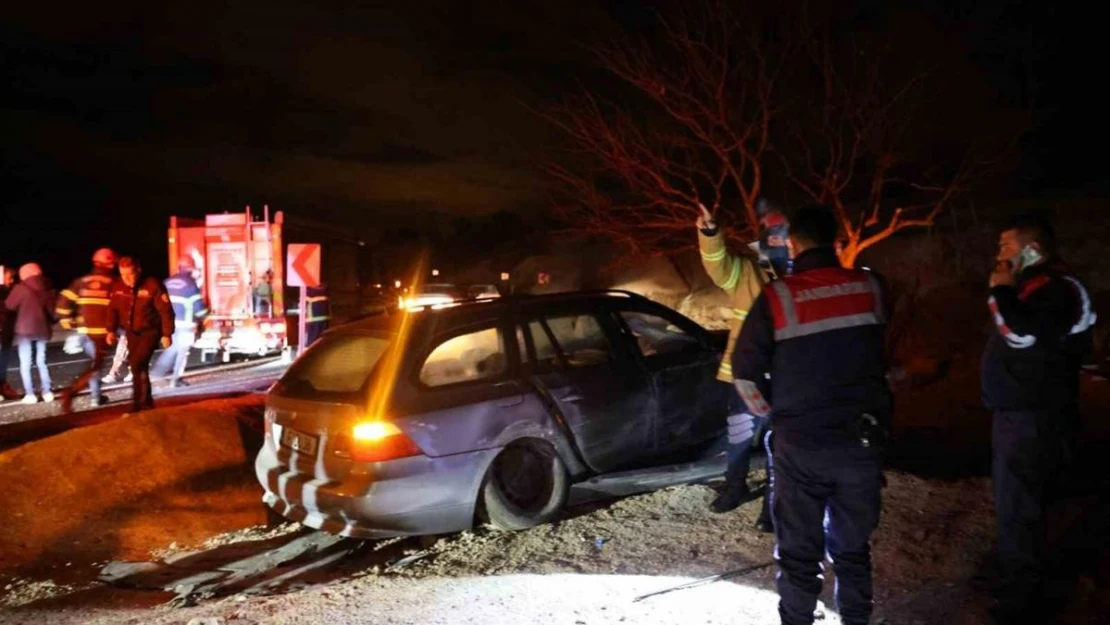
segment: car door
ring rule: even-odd
[[[729,394],[733,392],[730,386],[715,380],[722,354],[713,347],[710,335],[704,329],[671,310],[644,302],[627,302],[616,306],[615,317],[626,333],[634,342],[657,392],[659,441],[661,453],[669,454],[692,450],[704,443],[722,435],[726,429]]]
[[[528,311],[520,317],[521,331],[526,341],[530,363],[527,370],[538,392],[549,401],[573,436],[578,452],[587,466],[600,473],[639,466],[650,461],[656,450],[655,424],[657,404],[651,380],[646,371],[620,347],[620,329],[597,307],[579,306],[556,310]]]

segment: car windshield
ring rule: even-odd
[[[382,336],[347,334],[342,333],[323,337],[302,356],[296,360],[279,382],[274,392],[282,396],[294,398],[320,400],[349,399],[361,393],[376,365],[392,341]]]

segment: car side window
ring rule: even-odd
[[[495,327],[449,338],[434,348],[425,360],[420,371],[420,381],[427,386],[436,387],[498,378],[506,373],[508,366],[504,337]]]
[[[534,370],[538,373],[550,372],[562,368],[561,361],[557,349],[550,339],[548,333],[540,321],[531,321],[527,326],[532,339],[535,351],[535,359]]]
[[[610,346],[608,338],[596,317],[592,315],[573,315],[547,318],[545,321],[564,356],[568,367],[573,368],[608,363],[610,359]],[[541,350],[536,328],[532,332],[536,344],[537,360],[542,360],[540,356]],[[543,340],[554,356],[554,350],[552,346],[544,333]],[[541,333],[543,328],[537,328]]]
[[[663,355],[682,352],[701,348],[698,339],[673,324],[668,320],[660,316],[642,312],[623,311],[619,313],[635,338],[641,352],[645,356]]]

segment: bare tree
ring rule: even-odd
[[[563,216],[584,232],[607,236],[633,251],[672,249],[690,244],[689,231],[700,201],[732,227],[732,235],[750,237],[757,227],[756,203],[763,192],[765,156],[768,150],[773,116],[772,96],[776,79],[788,55],[788,47],[775,40],[776,24],[771,20],[734,12],[725,0],[709,0],[678,8],[674,17],[659,17],[660,36],[651,41],[627,37],[594,50],[598,63],[626,89],[629,97],[615,101],[588,90],[546,113],[546,118],[567,134],[578,162],[574,168],[552,163],[545,168],[556,182],[555,197]],[[718,213],[724,207],[740,209]]]
[[[843,228],[840,262],[850,267],[864,250],[906,229],[932,226],[940,212],[1000,162],[1004,144],[980,128],[945,144],[929,133],[943,124],[935,113],[951,69],[937,59],[934,67],[906,67],[906,60],[939,56],[946,43],[937,41],[917,47],[904,36],[922,30],[916,23],[883,42],[834,30],[836,4],[815,17],[804,4],[787,14],[776,4],[769,15],[736,11],[728,0],[679,3],[672,14],[660,17],[656,35],[649,40],[627,36],[594,50],[600,66],[625,89],[607,97],[588,89],[542,114],[570,140],[570,163],[545,165],[554,185],[553,195],[558,212],[579,232],[607,237],[633,252],[670,251],[695,244],[688,233],[701,200],[736,239],[751,240],[759,227],[756,206],[770,181],[797,188],[804,197],[833,206]],[[947,110],[952,119],[969,117],[963,102]],[[1006,135],[1011,146],[1018,135],[1012,124]]]
[[[843,266],[853,266],[861,252],[903,230],[933,226],[938,215],[971,186],[997,166],[1019,136],[1018,127],[1012,124],[991,129],[979,128],[979,134],[955,147],[947,146],[947,154],[928,153],[929,140],[920,129],[928,127],[922,115],[929,108],[945,105],[930,95],[937,93],[929,79],[944,79],[935,68],[922,69],[900,79],[897,70],[884,66],[883,59],[895,56],[894,46],[851,39],[839,50],[833,49],[833,38],[827,33],[810,39],[805,49],[812,64],[808,77],[817,88],[784,124],[791,144],[778,152],[787,175],[810,200],[832,206],[842,227],[839,255]]]

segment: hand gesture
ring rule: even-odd
[[[696,222],[696,225],[699,230],[710,230],[715,229],[716,225],[712,215],[709,211],[703,204],[699,202],[698,207],[700,211],[700,214]]]
[[[165,336],[161,338],[161,345],[163,349],[167,349],[171,346],[172,342],[171,338],[169,337],[165,337]]]

